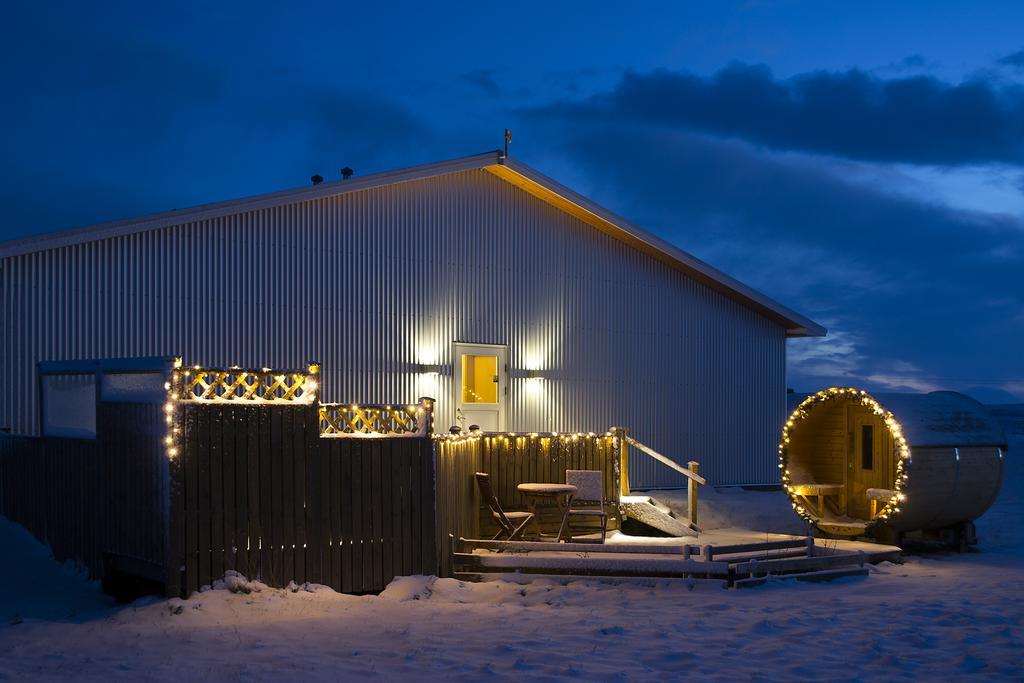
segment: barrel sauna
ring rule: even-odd
[[[789,395],[792,412],[785,423],[779,448],[781,479],[796,512],[824,533],[842,536],[872,536],[887,542],[897,542],[906,532],[920,532],[964,545],[975,543],[973,521],[985,512],[995,500],[1002,482],[1007,441],[1000,425],[980,403],[963,394],[945,391],[922,394],[872,394],[856,388],[838,387],[803,396]]]

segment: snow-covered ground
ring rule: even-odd
[[[979,673],[987,678],[1021,679],[1024,675],[1024,435],[1013,436],[1004,486],[997,504],[977,523],[982,551],[962,556],[950,553],[908,557],[904,565],[882,564],[869,577],[819,585],[780,582],[745,591],[667,581],[636,581],[615,586],[579,580],[562,586],[551,582],[463,584],[455,580],[412,577],[398,579],[379,597],[353,597],[318,588],[248,592],[212,590],[188,600],[148,600],[113,609],[95,586],[51,561],[41,546],[18,527],[0,519],[0,678],[153,679],[338,679],[342,677],[512,679],[527,677],[601,679],[747,678],[762,679],[950,679]],[[782,494],[731,491],[705,494],[701,511],[705,527],[742,525],[758,531],[800,531]]]

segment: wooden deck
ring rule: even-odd
[[[537,577],[581,577],[601,579],[646,578],[669,578],[718,582],[724,587],[749,587],[763,584],[773,578],[822,581],[851,576],[865,576],[870,563],[899,560],[902,551],[897,547],[845,541],[820,541],[811,537],[724,532],[719,534],[708,534],[703,544],[688,543],[693,539],[632,537],[614,533],[606,544],[586,543],[557,543],[490,541],[471,539],[451,539],[454,576],[465,580],[480,581],[508,575]]]

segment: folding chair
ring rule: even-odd
[[[489,474],[477,472],[475,475],[482,498],[500,527],[499,532],[490,540],[497,540],[503,535],[508,535],[508,540],[515,540],[522,537],[526,527],[534,518],[533,512],[505,512],[501,507],[493,491]]]
[[[574,519],[585,517],[592,517],[600,519],[601,536],[600,543],[604,543],[607,530],[607,520],[608,516],[604,509],[603,486],[603,472],[594,470],[566,470],[566,483],[576,486],[577,491],[570,504],[570,508],[567,512],[567,542],[573,542],[572,531],[572,523]],[[586,541],[590,539],[579,539],[579,541]]]

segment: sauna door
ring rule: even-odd
[[[848,413],[847,488],[848,514],[852,517],[866,520],[870,518],[870,502],[866,494],[868,488],[892,489],[893,485],[893,443],[884,422],[870,410],[861,406],[850,406]]]

